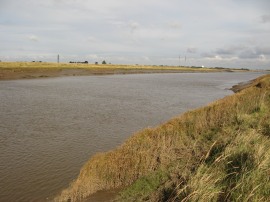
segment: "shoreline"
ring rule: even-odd
[[[163,73],[209,73],[211,72],[201,71],[194,71],[172,70],[160,70],[156,69],[150,70],[144,69],[138,70],[134,69],[126,70],[118,70],[114,69],[102,70],[103,71],[92,69],[94,70],[90,70],[71,68],[73,69],[38,69],[40,70],[27,69],[16,71],[4,70],[0,71],[0,80],[9,80],[28,79],[49,78],[58,77],[79,76],[83,76],[104,75],[111,75],[132,74],[142,74]]]
[[[86,198],[85,199],[86,202],[94,200],[97,201],[102,201],[105,199],[111,201],[115,201],[117,198],[119,193],[125,189],[126,188],[117,188],[119,189],[115,189],[101,190],[96,192],[92,194]],[[229,90],[233,91],[234,93],[235,94],[250,87],[257,81],[262,77],[258,77],[258,78],[243,82],[241,82],[235,85],[228,89]]]
[[[116,188],[118,189],[113,188],[113,189],[104,190],[100,190],[96,192],[85,198],[85,200],[86,202],[95,201],[115,201],[117,198],[119,193],[125,189],[126,188]],[[241,82],[235,85],[228,89],[229,90],[233,91],[234,93],[235,94],[252,86],[261,76],[258,78],[243,82]]]
[[[204,175],[211,175],[212,181],[206,186],[215,186],[221,190],[212,194],[214,198],[226,196],[234,189],[222,193],[223,184],[217,187],[216,183],[222,183],[227,175],[226,165],[230,165],[232,155],[238,154],[252,156],[254,152],[245,153],[254,147],[254,142],[256,138],[260,138],[260,143],[255,152],[259,152],[260,145],[265,143],[265,137],[269,132],[267,123],[269,118],[268,109],[269,96],[265,96],[269,91],[269,81],[270,75],[267,74],[256,79],[233,86],[237,93],[214,102],[209,105],[190,111],[172,119],[165,123],[154,128],[150,128],[137,132],[123,144],[113,150],[97,154],[90,158],[83,166],[77,179],[67,188],[62,191],[55,199],[57,201],[77,200],[88,199],[92,196],[96,196],[105,191],[117,188],[126,187],[116,199],[118,201],[137,200],[147,197],[156,201],[162,199],[167,196],[165,190],[176,190],[174,185],[183,183],[191,188],[191,191],[180,188],[178,189],[185,194],[180,196],[177,190],[170,193],[170,198],[186,199],[191,196],[196,198],[198,196],[193,196],[197,189],[204,192],[204,188],[197,187],[196,184],[201,184],[201,180],[205,180]],[[246,140],[246,136],[252,140],[246,144],[245,150],[239,149],[239,145],[243,145]],[[258,166],[254,166],[254,172],[265,173],[258,169]],[[248,127],[251,122],[257,126],[256,131],[252,126]],[[216,148],[222,148],[217,155],[214,153]],[[145,192],[145,186],[154,186]],[[205,168],[205,173],[201,173],[201,168]],[[207,173],[210,168],[215,173]],[[226,187],[230,188],[231,184],[227,182]],[[246,172],[245,164],[242,171],[240,172]],[[197,180],[195,184],[191,184],[192,180]],[[235,121],[237,117],[242,121]],[[195,177],[202,174],[202,178]],[[242,193],[235,190],[235,194]],[[221,154],[224,158],[219,160]],[[257,183],[256,176],[253,181]],[[236,155],[236,161],[239,157]],[[261,197],[260,193],[256,194]],[[265,155],[267,158],[267,151]]]
[[[123,74],[139,74],[162,73],[199,73],[222,72],[245,72],[249,70],[235,69],[219,69],[211,68],[187,67],[165,66],[153,66],[131,65],[103,65],[83,64],[79,64],[59,63],[61,64],[53,63],[33,63],[29,62],[25,63],[21,62],[0,62],[0,80],[11,80],[26,79],[49,78],[55,77],[76,76],[106,75]]]
[[[259,82],[259,81],[262,76],[259,77],[248,81],[241,82],[235,85],[234,85],[230,88],[228,89],[234,92],[235,93],[237,93],[248,88],[255,85],[253,84],[258,82]],[[264,76],[269,75],[267,72]],[[259,87],[261,86],[257,86],[255,87]]]

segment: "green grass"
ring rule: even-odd
[[[163,183],[169,178],[167,173],[165,171],[159,170],[160,171],[155,171],[152,173],[146,176],[142,177],[135,182],[129,187],[120,193],[120,195],[118,198],[119,201],[141,201],[149,199],[149,195],[154,191]]]
[[[270,133],[269,129],[270,121],[270,74],[256,80],[245,90],[212,103],[205,107],[185,113],[158,127],[143,130],[134,135],[121,146],[110,152],[97,154],[88,161],[81,170],[80,174],[74,182],[56,198],[56,201],[78,201],[99,190],[121,187],[126,187],[116,200],[123,201],[270,201]]]

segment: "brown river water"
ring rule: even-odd
[[[250,80],[263,74],[248,72],[246,73],[186,73],[164,74],[145,74],[69,77],[27,80],[0,81],[0,202],[17,201],[49,201],[72,181],[76,178],[82,165],[95,153],[111,150],[122,143],[135,132],[146,127],[154,127],[185,111],[202,106],[212,101],[233,93],[228,88],[237,83]]]

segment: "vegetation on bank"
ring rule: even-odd
[[[129,65],[116,65],[108,64],[107,65],[105,61],[101,62],[104,64],[89,64],[85,62],[58,63],[36,62],[0,62],[0,80],[21,79],[45,78],[48,77],[74,76],[100,75],[115,74],[123,74],[146,73],[171,73],[194,72],[203,72],[240,71],[247,71],[245,70],[226,69],[220,70],[221,69],[203,68],[180,67],[174,66],[163,66]]]
[[[108,64],[104,61],[100,64],[89,64],[88,61],[80,62],[60,63],[52,63],[37,61],[31,62],[0,62],[0,80],[27,79],[42,78],[53,77],[74,76],[78,76],[99,75],[122,74],[149,73],[172,73],[195,72],[238,72],[249,71],[245,69],[211,68],[186,67],[184,66],[179,67],[177,66],[167,66],[159,65],[161,66],[151,65],[118,65]]]
[[[182,67],[174,66],[167,66],[159,65],[161,66],[151,65],[131,65],[107,64],[104,59],[104,61],[100,64],[90,64],[85,62],[81,62],[75,63],[77,62],[65,63],[60,63],[38,62],[0,62],[0,69],[15,69],[13,70],[20,69],[79,69],[101,69],[99,70],[106,69],[138,69],[159,70],[180,70],[178,69],[185,71],[220,71],[220,69],[212,68],[196,68],[181,66]],[[239,70],[240,71],[244,69],[233,69],[235,70]],[[225,69],[224,67],[223,70]]]
[[[99,190],[123,187],[124,189],[118,196],[117,201],[270,201],[270,75],[266,75],[253,81],[249,87],[233,95],[212,103],[205,107],[188,112],[167,122],[159,127],[145,129],[132,136],[124,144],[112,151],[95,155],[84,165],[77,179],[54,200],[59,201],[79,201],[93,193]]]

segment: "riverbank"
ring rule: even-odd
[[[92,64],[57,63],[31,62],[0,62],[0,80],[28,79],[39,78],[59,77],[66,76],[76,76],[99,75],[124,74],[131,74],[154,73],[167,73],[200,72],[215,72],[246,71],[248,70],[236,69],[226,69],[204,68],[200,68],[167,66],[154,66],[132,65],[114,65],[108,64],[104,65],[102,64],[98,65]]]
[[[270,120],[270,74],[251,81],[248,87],[233,95],[217,101],[205,107],[185,113],[156,128],[150,128],[140,131],[129,139],[121,146],[112,151],[95,155],[84,165],[77,179],[57,197],[55,201],[77,201],[87,197],[96,191],[117,188],[126,188],[117,197],[116,201],[139,201],[143,200],[150,201],[194,201],[198,200],[213,201],[255,200],[268,201],[270,197],[270,181],[269,177],[270,163],[270,130],[269,126]]]

